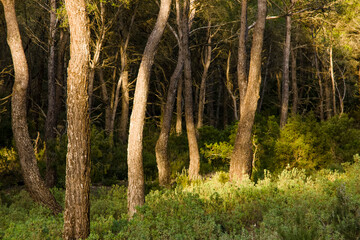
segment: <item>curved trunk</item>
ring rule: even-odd
[[[86,10],[86,4],[85,0],[74,1],[70,0],[65,0],[65,5],[69,21],[70,33],[70,58],[68,70],[67,87],[67,125],[68,141],[66,163],[66,184],[65,201],[64,224],[64,230],[63,235],[64,239],[86,239],[90,232],[90,203],[89,199],[90,185],[90,130],[89,109],[88,78],[90,50],[90,38],[89,21]]]
[[[252,166],[252,153],[251,134],[255,116],[259,95],[261,79],[261,56],[263,41],[267,8],[267,0],[258,0],[258,10],[257,19],[253,35],[253,39],[251,53],[249,76],[247,89],[241,109],[240,119],[233,151],[230,163],[230,180],[240,180],[244,179],[246,175],[251,176]]]
[[[147,99],[149,86],[150,73],[156,51],[166,25],[170,12],[171,0],[161,0],[160,9],[154,29],[148,39],[144,52],[138,73],[136,84],[134,99],[133,108],[130,120],[127,163],[128,163],[128,212],[130,219],[136,211],[136,206],[143,205],[145,199],[144,192],[144,177],[142,157],[143,143],[143,132]]]
[[[16,147],[17,148],[25,184],[32,198],[36,201],[50,208],[54,214],[61,213],[62,209],[46,186],[40,175],[35,155],[28,131],[27,120],[26,99],[29,80],[28,67],[27,62],[23,48],[15,11],[15,4],[14,0],[1,0],[4,7],[5,18],[7,27],[7,41],[10,48],[13,61],[15,76],[15,81],[13,86],[13,90],[11,104],[12,128],[14,136]]]

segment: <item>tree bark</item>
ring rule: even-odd
[[[182,133],[182,102],[183,84],[183,78],[181,75],[180,78],[178,82],[177,95],[176,103],[177,107],[176,112],[176,132],[177,136],[180,136]]]
[[[291,59],[292,64],[291,67],[291,72],[292,90],[292,98],[293,96],[292,103],[292,115],[294,115],[294,117],[297,113],[299,97],[298,93],[297,80],[297,50],[293,48],[292,50]]]
[[[290,96],[289,89],[289,64],[290,60],[291,38],[291,16],[289,15],[290,16],[286,16],[286,31],[283,58],[283,66],[282,87],[282,99],[281,103],[280,124],[280,128],[284,127],[287,121],[288,114],[289,96]]]
[[[226,70],[226,87],[231,98],[233,103],[234,111],[234,118],[237,122],[239,119],[237,105],[237,100],[235,95],[233,92],[233,88],[234,88],[230,78],[230,71],[231,55],[231,51],[229,50],[227,61]]]
[[[144,177],[142,157],[143,141],[143,132],[147,99],[149,87],[150,72],[154,61],[154,57],[168,19],[169,14],[170,12],[171,0],[161,0],[159,14],[153,30],[148,39],[144,52],[137,77],[132,114],[131,113],[130,123],[128,145],[128,155],[127,159],[128,165],[128,212],[130,219],[136,211],[136,206],[143,205],[145,199],[144,192]]]
[[[332,88],[332,99],[333,111],[334,115],[337,115],[336,98],[336,85],[334,73],[333,60],[333,49],[331,45],[329,51],[329,52],[330,72]]]
[[[253,35],[253,39],[251,51],[249,75],[247,89],[241,109],[240,119],[233,151],[230,163],[230,180],[240,180],[244,179],[246,175],[251,176],[252,168],[252,153],[251,134],[255,116],[259,95],[261,80],[261,56],[265,26],[267,7],[267,0],[258,0],[258,8],[257,19]]]
[[[238,112],[241,112],[242,103],[243,103],[246,92],[247,84],[247,80],[246,61],[247,57],[246,48],[247,23],[247,0],[242,0],[241,11],[241,20],[240,24],[239,41],[238,55],[237,72],[238,81],[239,93],[239,100],[240,102],[239,107],[240,111]]]
[[[323,93],[323,87],[321,75],[318,60],[318,56],[317,47],[315,44],[315,36],[313,36],[314,42],[314,47],[315,49],[314,56],[316,71],[316,75],[318,79],[319,87],[319,97],[320,97],[319,101],[320,119],[322,122],[324,119],[324,115],[323,100],[324,102]]]
[[[33,147],[29,135],[27,123],[27,118],[26,99],[29,80],[28,66],[23,47],[15,11],[15,0],[1,0],[4,7],[4,11],[7,29],[7,41],[10,48],[14,67],[15,77],[13,88],[11,104],[12,128],[16,146],[17,148],[25,184],[29,193],[34,200],[50,208],[54,214],[61,213],[62,209],[46,186],[45,182],[41,179]]]
[[[189,45],[189,20],[188,16],[190,3],[189,0],[185,0],[183,3],[182,15],[181,28],[183,32],[183,37],[182,46],[184,50],[184,82],[185,86],[184,90],[185,108],[185,118],[186,126],[188,141],[190,162],[189,167],[189,178],[192,180],[199,178],[200,164],[200,158],[196,134],[196,130],[194,122],[193,109],[192,81],[191,74],[191,61]]]
[[[198,129],[202,127],[203,125],[203,119],[205,103],[206,89],[206,81],[211,61],[212,46],[211,45],[212,36],[210,31],[211,27],[211,21],[208,22],[207,35],[207,45],[204,52],[205,52],[203,67],[204,67],[202,76],[201,81],[199,98],[197,126]]]
[[[74,1],[70,0],[65,0],[65,5],[68,17],[70,32],[70,58],[68,70],[67,87],[67,121],[68,129],[67,131],[68,141],[66,163],[66,184],[65,201],[64,226],[63,239],[86,239],[90,232],[90,201],[89,197],[90,187],[90,131],[89,108],[88,80],[90,49],[90,38],[89,21],[86,10],[86,4],[85,0]]]
[[[56,159],[53,147],[53,143],[56,136],[55,130],[57,121],[56,108],[56,82],[55,75],[56,77],[55,64],[55,47],[56,25],[56,0],[51,0],[50,3],[51,10],[50,11],[49,41],[48,71],[48,106],[46,118],[45,128],[46,150],[46,183],[48,187],[54,187],[56,179]]]

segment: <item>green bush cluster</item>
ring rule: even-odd
[[[287,168],[276,176],[271,176],[266,170],[263,179],[255,183],[249,180],[241,182],[229,182],[228,173],[218,172],[208,179],[193,182],[185,181],[186,173],[179,175],[178,185],[172,189],[154,190],[147,195],[145,205],[139,208],[133,219],[128,222],[126,199],[126,187],[115,185],[111,187],[91,187],[91,234],[88,239],[245,239],[261,239],[268,240],[283,239],[336,240],[340,239],[351,240],[360,238],[360,183],[358,179],[360,172],[360,159],[357,154],[353,164],[343,164],[343,172],[323,169],[312,176],[308,176],[305,171],[294,168]],[[13,189],[15,190],[0,193],[0,239],[60,239],[63,222],[62,215],[53,216],[49,210],[32,202],[26,191]],[[64,191],[60,189],[52,189],[55,196],[63,205]]]

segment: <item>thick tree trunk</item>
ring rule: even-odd
[[[183,83],[183,78],[181,75],[178,84],[177,92],[176,107],[177,105],[176,112],[176,132],[177,136],[180,136],[182,133],[182,101]]]
[[[181,28],[183,32],[183,37],[182,46],[184,50],[184,80],[185,86],[184,90],[185,108],[185,116],[186,126],[188,141],[190,162],[189,167],[189,178],[192,180],[199,178],[200,164],[200,158],[196,134],[196,130],[194,122],[193,109],[192,81],[191,74],[191,61],[189,45],[189,20],[188,16],[189,10],[189,0],[185,0],[184,3],[182,15],[182,24]]]
[[[1,0],[4,7],[4,11],[7,29],[7,41],[10,48],[13,61],[15,76],[15,81],[13,86],[13,90],[11,104],[12,126],[16,147],[17,148],[25,184],[32,198],[36,201],[50,208],[54,214],[61,213],[62,209],[48,189],[45,183],[41,178],[37,164],[37,162],[28,131],[27,120],[26,99],[29,80],[28,66],[23,47],[15,12],[15,0]]]
[[[239,107],[240,111],[238,112],[241,112],[242,103],[243,103],[246,92],[247,84],[247,78],[246,61],[247,57],[246,48],[247,23],[247,0],[242,0],[241,11],[241,22],[239,36],[238,58],[237,69],[238,84],[239,90],[239,100],[240,102]]]
[[[205,49],[205,54],[203,62],[203,67],[204,67],[202,76],[201,81],[199,98],[197,126],[198,129],[202,127],[203,125],[203,119],[205,103],[206,89],[206,81],[211,61],[211,55],[212,49],[211,42],[212,38],[210,30],[211,26],[211,22],[210,20],[208,24],[207,35],[207,45]]]
[[[291,40],[291,16],[286,16],[286,32],[283,57],[283,65],[282,86],[282,98],[281,105],[280,122],[280,126],[282,129],[285,125],[287,121],[288,114],[289,96],[290,96],[289,89],[289,64],[290,60]]]
[[[89,197],[90,187],[90,131],[89,108],[88,83],[88,77],[90,50],[90,38],[89,21],[86,10],[86,4],[85,0],[74,1],[70,0],[65,0],[65,5],[69,21],[70,35],[70,60],[68,69],[67,88],[67,109],[68,141],[66,163],[66,184],[65,201],[64,224],[64,230],[63,235],[64,239],[86,239],[90,232],[90,201]]]
[[[230,180],[240,180],[244,179],[246,175],[251,176],[252,166],[252,153],[251,134],[255,116],[259,95],[261,80],[261,55],[263,43],[263,37],[265,28],[265,24],[267,8],[267,0],[258,0],[258,10],[257,19],[253,35],[253,39],[251,53],[249,75],[248,85],[242,106],[234,148],[231,158],[230,167]]]
[[[149,86],[150,73],[156,51],[166,25],[170,11],[171,0],[161,0],[159,14],[154,28],[148,39],[144,52],[137,77],[132,114],[131,113],[130,123],[128,145],[128,155],[127,159],[128,165],[128,212],[130,219],[136,211],[136,206],[143,205],[145,199],[144,192],[144,177],[142,157],[143,143],[143,132],[147,99]]]
[[[56,108],[56,82],[55,75],[56,77],[55,64],[55,46],[56,24],[56,0],[51,0],[50,3],[51,10],[50,11],[49,44],[48,69],[48,106],[45,127],[46,151],[46,183],[48,187],[54,187],[56,179],[56,158],[53,147],[53,142],[56,136],[55,130],[57,121]]]
[[[177,64],[175,69],[170,79],[166,103],[164,108],[160,134],[155,147],[156,156],[157,164],[159,175],[159,182],[160,186],[168,186],[170,183],[170,173],[171,175],[170,163],[168,157],[168,140],[171,127],[171,122],[177,88],[179,78],[181,78],[183,70],[184,62],[184,51],[180,42],[179,43],[179,50]],[[178,25],[178,35],[181,42],[183,38],[182,32],[180,28],[180,9],[179,0],[176,0],[177,23]]]
[[[291,58],[292,58],[291,62],[292,62],[291,68],[291,72],[292,90],[292,98],[293,96],[292,103],[292,115],[296,115],[297,113],[299,97],[298,93],[297,80],[297,51],[296,49],[292,49],[292,51]]]

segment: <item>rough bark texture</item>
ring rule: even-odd
[[[127,158],[128,166],[128,212],[130,218],[136,211],[136,206],[143,205],[145,199],[144,192],[144,177],[142,157],[143,143],[143,131],[146,107],[149,85],[150,73],[156,51],[166,25],[170,11],[171,0],[161,0],[159,14],[153,30],[148,39],[143,55],[137,78],[134,99],[133,108],[130,120],[128,147],[128,154]]]
[[[207,35],[207,45],[204,52],[205,52],[204,56],[203,65],[203,71],[201,79],[200,91],[199,98],[197,126],[198,129],[202,127],[203,125],[203,120],[205,103],[206,89],[206,81],[211,61],[211,57],[212,49],[211,42],[212,38],[210,28],[211,30],[211,22],[210,20],[208,24]]]
[[[245,96],[247,84],[246,60],[247,59],[246,46],[247,24],[247,0],[243,0],[242,2],[241,9],[241,22],[239,36],[238,58],[237,69],[238,84],[239,90],[239,100],[240,102],[239,107],[241,113],[241,107]]]
[[[182,102],[183,84],[183,78],[181,75],[178,84],[177,93],[176,106],[177,104],[176,114],[176,133],[179,137],[182,133]]]
[[[46,186],[40,175],[35,155],[28,131],[27,120],[26,99],[29,80],[28,66],[23,47],[16,16],[15,9],[15,0],[1,0],[2,4],[3,4],[7,29],[7,41],[10,48],[13,61],[15,76],[15,80],[13,88],[11,104],[12,126],[15,142],[19,157],[25,184],[32,198],[36,201],[50,208],[54,214],[61,213],[62,209]]]
[[[168,140],[171,127],[171,122],[175,99],[177,93],[177,89],[178,81],[182,74],[184,62],[184,52],[181,44],[179,42],[179,47],[177,63],[176,67],[170,79],[166,103],[164,107],[163,116],[161,127],[160,134],[155,147],[156,158],[159,176],[159,182],[160,186],[168,186],[170,183],[170,173],[171,175],[170,163],[168,157]],[[179,40],[182,41],[183,36],[180,27],[180,8],[178,0],[176,2],[177,22],[179,31],[178,32]]]
[[[287,121],[288,114],[289,96],[290,96],[289,89],[289,81],[290,83],[289,74],[290,50],[291,48],[291,16],[286,16],[286,31],[284,48],[283,59],[283,66],[282,87],[282,98],[281,105],[280,122],[280,126],[282,129],[285,125]]]
[[[184,52],[184,80],[185,86],[184,90],[185,108],[185,117],[187,133],[189,149],[190,164],[189,167],[189,177],[191,180],[195,179],[199,177],[200,163],[200,157],[199,152],[196,135],[196,130],[194,122],[193,111],[192,81],[191,76],[191,61],[189,45],[189,23],[188,25],[189,0],[185,0],[184,3],[182,15],[182,24],[181,28],[183,32],[183,41],[182,41]]]
[[[291,68],[291,72],[292,90],[292,114],[295,115],[297,114],[298,105],[299,97],[297,83],[297,51],[296,49],[292,49],[291,60],[292,63]]]
[[[90,203],[89,199],[90,181],[90,129],[88,87],[88,72],[90,52],[90,38],[89,21],[86,10],[86,4],[85,0],[74,1],[66,0],[65,5],[69,21],[70,35],[70,60],[68,69],[67,88],[67,109],[68,141],[66,163],[66,184],[65,201],[64,224],[64,230],[63,235],[64,239],[86,239],[90,231]]]
[[[263,41],[267,8],[267,0],[258,0],[258,8],[257,19],[253,35],[250,63],[249,76],[247,89],[241,109],[240,119],[233,151],[230,163],[230,180],[240,180],[244,179],[246,175],[251,176],[252,166],[252,155],[251,134],[259,95],[261,79],[261,56]]]
[[[45,127],[46,151],[46,183],[48,187],[54,187],[56,179],[56,158],[53,147],[53,142],[56,136],[55,130],[57,121],[56,108],[56,82],[55,75],[56,77],[55,64],[55,46],[56,24],[56,0],[51,0],[50,3],[51,11],[50,9],[49,44],[48,69],[48,106]]]
[[[333,111],[334,115],[337,115],[336,100],[336,85],[334,73],[333,60],[333,49],[331,45],[329,51],[329,52],[330,72],[331,81],[332,87],[332,99]]]

